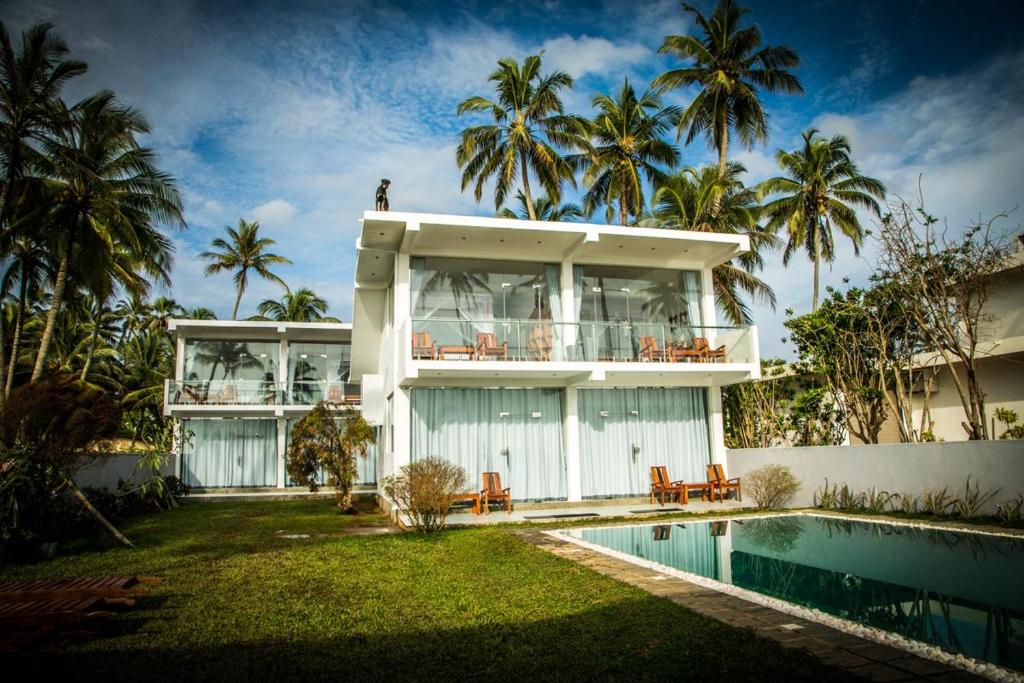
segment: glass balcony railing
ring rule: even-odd
[[[470,320],[450,318],[413,318],[412,323],[412,360],[489,360],[510,361],[750,363],[754,361],[753,335],[749,327],[717,327],[647,323],[616,323],[594,322],[564,323],[542,320]]]
[[[250,405],[313,405],[324,399],[331,403],[352,405],[360,403],[360,385],[341,382],[299,380],[288,383],[246,380],[178,381],[167,380],[165,388],[167,403],[171,405],[222,405],[227,406]]]

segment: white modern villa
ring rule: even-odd
[[[483,471],[497,471],[517,501],[578,501],[589,498],[647,495],[650,465],[666,465],[670,478],[704,482],[706,464],[725,461],[720,387],[760,376],[756,327],[718,326],[711,269],[750,249],[746,236],[597,225],[396,212],[365,212],[358,242],[352,324],[172,320],[178,338],[176,375],[167,385],[165,413],[180,419],[188,438],[178,459],[181,477],[197,488],[285,487],[284,459],[290,423],[322,399],[359,406],[367,420],[380,427],[377,453],[360,467],[360,480],[369,486],[415,459],[436,455],[464,467],[473,488],[479,489]]]

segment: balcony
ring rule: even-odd
[[[751,327],[716,327],[681,325],[662,323],[615,323],[595,322],[561,323],[544,320],[469,320],[457,318],[413,318],[411,322],[411,360],[416,361],[484,361],[549,363],[641,363],[677,364],[752,364],[757,362],[755,333]]]
[[[212,407],[227,407],[250,406],[257,407],[292,406],[311,406],[322,400],[341,405],[358,405],[360,401],[360,387],[356,384],[322,381],[297,381],[286,383],[246,380],[183,381],[167,380],[165,387],[165,404],[169,406]]]

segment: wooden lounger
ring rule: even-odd
[[[74,623],[96,618],[109,618],[115,616],[114,612],[102,609],[105,605],[105,599],[96,597],[86,598],[69,598],[50,600],[33,600],[0,604],[0,630],[14,630],[30,626],[51,627],[60,624]]]
[[[10,581],[0,582],[0,603],[80,597],[125,598],[142,593],[141,586],[158,584],[162,581],[157,577],[108,577],[92,578],[84,577]]]

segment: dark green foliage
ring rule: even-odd
[[[286,466],[289,475],[294,482],[308,487],[312,493],[319,489],[319,474],[322,470],[328,474],[328,484],[335,487],[338,507],[346,513],[354,509],[352,489],[357,473],[356,457],[367,458],[369,447],[377,441],[375,432],[358,411],[350,407],[338,408],[322,400],[292,428]]]

